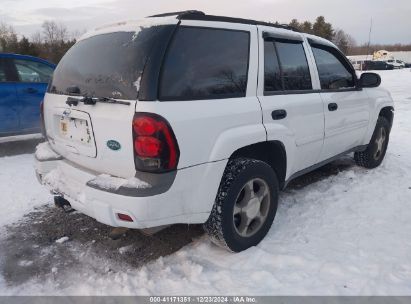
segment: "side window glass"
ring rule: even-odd
[[[159,100],[186,100],[242,97],[246,95],[250,43],[249,32],[206,28],[186,27],[182,26],[178,30],[169,47],[162,69],[162,74],[160,78]]]
[[[275,49],[274,42],[270,41],[265,41],[264,46],[264,91],[280,91],[284,89],[282,84],[280,67]]]
[[[7,81],[6,74],[6,69],[4,59],[3,61],[0,57],[0,82],[5,82]]]
[[[281,41],[265,41],[264,46],[265,55],[264,56],[264,75],[265,79],[264,84],[264,92],[303,90],[312,90],[312,84],[308,63],[303,46],[301,42]]]
[[[338,89],[351,88],[355,87],[355,80],[354,76],[344,63],[344,59],[335,51],[330,50],[323,48],[312,46],[312,48],[316,63],[319,75],[321,85],[321,89],[329,90],[330,89]]]
[[[15,65],[19,78],[20,82],[43,83],[48,83],[51,77],[53,72],[52,68],[42,63],[26,60],[14,60]]]
[[[308,90],[312,89],[312,85],[310,73],[309,68],[304,49],[302,43],[277,42],[277,40],[276,45],[279,59],[282,72],[282,76],[284,84],[284,90]]]

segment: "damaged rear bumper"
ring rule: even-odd
[[[163,174],[138,173],[134,178],[128,179],[119,178],[105,174],[99,174],[80,167],[63,158],[52,150],[48,143],[43,143],[37,150],[35,155],[36,161],[35,167],[37,177],[40,183],[46,186],[53,194],[62,196],[71,204],[73,208],[93,218],[102,223],[115,227],[125,227],[139,229],[143,229],[178,223],[204,223],[208,218],[214,198],[206,204],[197,203],[191,203],[197,196],[196,190],[202,189],[195,182],[205,174],[204,167],[198,166]],[[132,222],[122,221],[117,214],[127,214],[132,218]],[[212,163],[224,170],[225,164]]]

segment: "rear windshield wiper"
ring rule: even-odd
[[[108,103],[113,103],[126,105],[130,105],[130,102],[117,100],[109,97],[99,97],[101,98],[97,98],[98,103],[99,102]]]
[[[86,97],[78,98],[68,97],[66,101],[66,104],[70,106],[77,106],[79,102],[83,102],[86,105],[94,105],[98,102],[107,103],[117,104],[130,105],[130,102],[124,101],[120,101],[112,98],[106,97],[92,97],[84,96]]]

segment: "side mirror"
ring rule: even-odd
[[[361,75],[359,83],[360,83],[360,87],[365,88],[372,88],[380,86],[381,82],[381,78],[379,74],[373,73],[367,73],[369,72],[361,74]]]

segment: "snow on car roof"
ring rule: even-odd
[[[336,48],[337,48],[335,44],[334,44],[330,41],[321,37],[309,34],[305,34],[306,38],[309,39],[313,40],[313,41],[321,44],[330,46]]]
[[[176,24],[180,21],[174,17],[162,17],[146,18],[138,20],[125,21],[112,24],[104,25],[96,28],[86,33],[77,40],[79,41],[98,35],[116,32],[131,32],[138,33],[141,29],[158,25]]]

